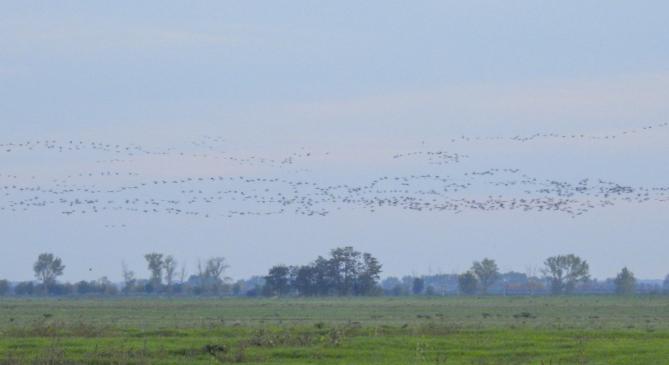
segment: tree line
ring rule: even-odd
[[[285,296],[289,295],[302,296],[369,296],[382,294],[378,284],[382,270],[382,266],[377,259],[370,254],[357,251],[351,246],[333,249],[328,258],[320,256],[310,264],[301,266],[295,266],[277,265],[269,269],[268,273],[264,278],[265,284],[262,288],[262,295],[267,296]]]
[[[174,256],[155,252],[144,255],[150,277],[139,279],[126,265],[122,265],[123,283],[114,283],[105,277],[92,281],[81,281],[74,283],[64,283],[57,280],[63,274],[66,267],[62,259],[51,253],[40,254],[33,266],[35,281],[12,283],[6,280],[0,280],[0,295],[193,295],[286,297],[342,296],[419,295],[433,296],[444,295],[482,295],[515,294],[526,295],[549,294],[558,295],[585,292],[583,288],[590,288],[591,292],[612,293],[627,295],[642,291],[633,273],[626,266],[613,278],[602,283],[592,279],[588,262],[573,254],[553,256],[545,259],[543,269],[526,274],[512,272],[501,273],[495,260],[487,258],[474,262],[469,270],[459,274],[423,276],[388,277],[381,281],[382,266],[378,259],[369,253],[360,252],[349,246],[332,249],[326,257],[320,256],[307,265],[276,265],[270,268],[266,274],[236,281],[224,275],[229,266],[224,257],[220,256],[198,261],[195,272],[188,275],[185,266],[180,266]],[[669,274],[661,291],[669,292]],[[592,291],[593,286],[602,290]]]

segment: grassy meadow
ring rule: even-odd
[[[213,364],[236,363],[274,364],[623,364],[669,364],[669,297],[644,297],[583,296],[521,298],[509,297],[449,298],[203,299],[0,299],[0,364]]]

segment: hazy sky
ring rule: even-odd
[[[381,176],[414,172],[452,174],[487,168],[520,168],[529,175],[576,182],[585,178],[611,180],[627,185],[668,186],[668,129],[658,129],[611,141],[597,140],[448,144],[461,135],[488,137],[556,133],[604,135],[669,121],[669,4],[665,1],[300,1],[221,1],[161,2],[0,2],[0,144],[33,140],[90,140],[164,148],[189,145],[205,136],[223,136],[228,152],[277,158],[301,150],[334,157],[309,162],[310,176],[208,160],[187,161],[141,158],[113,167],[151,178],[220,175],[284,176],[290,174],[319,181],[358,182]],[[460,272],[482,256],[495,257],[502,269],[525,271],[528,265],[539,266],[548,255],[573,252],[588,259],[595,277],[609,277],[626,264],[641,278],[659,278],[668,273],[669,202],[652,201],[642,204],[617,204],[574,218],[561,213],[512,211],[451,213],[348,209],[320,218],[287,213],[277,216],[206,219],[180,216],[121,214],[67,216],[40,209],[16,212],[0,211],[0,277],[30,280],[36,254],[50,250],[63,258],[67,266],[65,280],[120,278],[122,259],[142,276],[146,275],[142,254],[151,251],[171,253],[193,270],[197,259],[221,254],[230,261],[229,275],[236,278],[262,273],[274,263],[302,264],[338,245],[350,244],[379,256],[387,275]],[[92,156],[28,152],[0,154],[0,186],[12,183],[6,175],[38,177],[29,183],[46,186],[61,173],[101,169]],[[471,156],[462,166],[393,165],[386,157],[419,149],[443,149]],[[127,225],[121,229],[104,228],[110,224]]]

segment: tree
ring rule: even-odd
[[[335,294],[336,286],[336,277],[338,274],[334,269],[333,271],[331,261],[319,256],[312,265],[313,271],[311,272],[313,276],[312,280],[314,281],[316,289],[316,295],[326,296],[327,295]]]
[[[96,283],[99,289],[100,293],[107,295],[114,295],[118,294],[118,290],[116,286],[105,276],[102,276]]]
[[[136,285],[136,281],[134,272],[128,269],[127,265],[123,261],[122,264],[122,273],[124,284],[122,291],[126,294],[127,294],[133,291]]]
[[[37,279],[42,282],[45,293],[48,293],[49,290],[55,283],[57,277],[62,275],[65,267],[62,263],[62,260],[50,253],[43,253],[39,255],[33,267],[34,272]]]
[[[277,265],[269,269],[268,276],[265,276],[265,288],[264,293],[268,296],[278,295],[281,296],[287,295],[290,291],[291,285],[290,276],[291,270],[288,266],[282,265]]]
[[[315,296],[319,294],[319,286],[317,273],[317,269],[312,265],[305,265],[297,268],[294,282],[294,286],[298,293],[298,295],[305,296]]]
[[[474,262],[472,266],[471,270],[476,276],[480,284],[482,294],[487,294],[489,288],[498,280],[499,276],[499,270],[497,265],[494,260],[485,258],[480,262]]]
[[[26,282],[20,282],[16,285],[14,289],[14,293],[17,295],[32,295],[35,293],[36,289],[34,284],[31,280]]]
[[[199,289],[203,292],[209,291],[213,293],[219,292],[222,286],[224,277],[223,279],[222,277],[226,269],[229,267],[226,263],[224,257],[214,257],[207,260],[204,264],[200,261],[198,261],[198,278],[200,285]]]
[[[187,273],[187,269],[185,264],[183,264],[180,271],[179,276],[179,281],[182,285],[185,282]]]
[[[214,257],[207,260],[205,272],[205,276],[216,281],[221,281],[223,280],[222,276],[226,269],[230,267],[226,263],[224,257]]]
[[[332,249],[330,263],[331,271],[331,275],[334,279],[338,295],[342,296],[353,295],[355,282],[358,275],[359,267],[359,260],[361,253],[355,250],[350,246],[345,246],[347,247]]]
[[[545,289],[542,281],[538,276],[539,269],[534,265],[526,266],[527,286],[530,295],[534,295],[536,292]]]
[[[205,292],[207,287],[205,268],[205,266],[200,259],[198,259],[197,266],[197,275],[190,278],[189,277],[189,281],[194,280],[192,279],[197,279],[197,284],[196,289],[195,287],[197,293],[201,294]]]
[[[378,283],[382,270],[382,266],[377,259],[367,252],[362,255],[362,262],[360,266],[360,270],[357,277],[354,294],[359,295],[375,295],[378,291]]]
[[[95,288],[95,283],[93,282],[88,282],[84,280],[83,280],[74,284],[76,293],[80,295],[85,295],[94,292]]]
[[[10,285],[8,281],[3,279],[4,280],[0,280],[0,296],[3,296],[8,294],[9,293]]]
[[[614,281],[616,289],[616,293],[622,295],[626,295],[633,294],[635,291],[636,283],[636,279],[633,273],[626,268],[625,266],[617,276]]]
[[[424,289],[424,282],[423,278],[419,277],[417,277],[413,279],[412,287],[412,291],[414,295],[421,295]]]
[[[165,280],[167,287],[168,292],[172,292],[174,280],[176,275],[177,266],[178,264],[176,260],[172,255],[168,255],[163,261],[163,265],[165,273]]]
[[[589,267],[588,263],[577,256],[570,254],[568,255],[561,255],[550,257],[545,260],[545,265],[544,274],[550,278],[552,294],[557,294],[570,293],[574,290],[577,283],[589,280]]]
[[[264,280],[263,295],[284,295],[292,291],[301,296],[334,295],[346,296],[351,295],[376,295],[382,292],[378,284],[382,270],[382,266],[376,258],[368,253],[361,253],[349,246],[330,250],[330,258],[319,257],[310,264],[302,266],[273,266]]]
[[[234,296],[239,296],[241,295],[244,288],[244,282],[243,280],[239,280],[233,284],[232,288],[232,292]]]
[[[154,290],[158,290],[162,284],[162,276],[164,265],[163,254],[155,253],[150,253],[145,255],[145,260],[146,258],[148,268],[151,273],[151,278],[150,280]]]
[[[471,295],[475,294],[478,288],[478,280],[476,275],[473,272],[469,271],[458,276],[458,284],[460,292],[467,295]]]
[[[669,293],[669,273],[665,278],[665,279],[663,283],[663,287],[665,292]]]
[[[392,287],[391,292],[393,296],[401,296],[406,295],[406,293],[405,289],[400,283],[396,284]]]

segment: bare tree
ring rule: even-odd
[[[224,278],[220,278],[229,266],[225,262],[225,257],[215,257],[207,260],[205,271],[205,275],[206,277],[215,281],[220,281]]]
[[[63,274],[65,267],[62,263],[62,260],[50,253],[43,253],[38,256],[38,260],[34,264],[33,268],[36,278],[42,282],[44,288],[44,292],[48,293],[49,289],[55,282],[57,277]]]
[[[229,266],[225,262],[225,258],[221,257],[214,257],[207,260],[202,274],[204,279],[204,286],[209,288],[213,292],[219,292],[225,279],[226,278],[222,277],[225,271]],[[203,269],[200,267],[200,272]]]
[[[527,278],[527,282],[528,290],[530,295],[535,295],[536,291],[543,288],[542,282],[539,277],[539,270],[536,265],[527,265],[525,271]]]
[[[181,268],[179,276],[179,280],[181,284],[184,284],[186,279],[187,271],[186,264],[184,263]]]
[[[131,292],[134,288],[136,283],[135,274],[133,271],[129,270],[125,262],[122,262],[122,272],[124,283],[123,292],[127,294],[127,293]]]
[[[205,266],[200,258],[199,260],[198,258],[197,265],[197,269],[198,275],[197,273],[198,285],[200,290],[204,291],[206,287]]]

